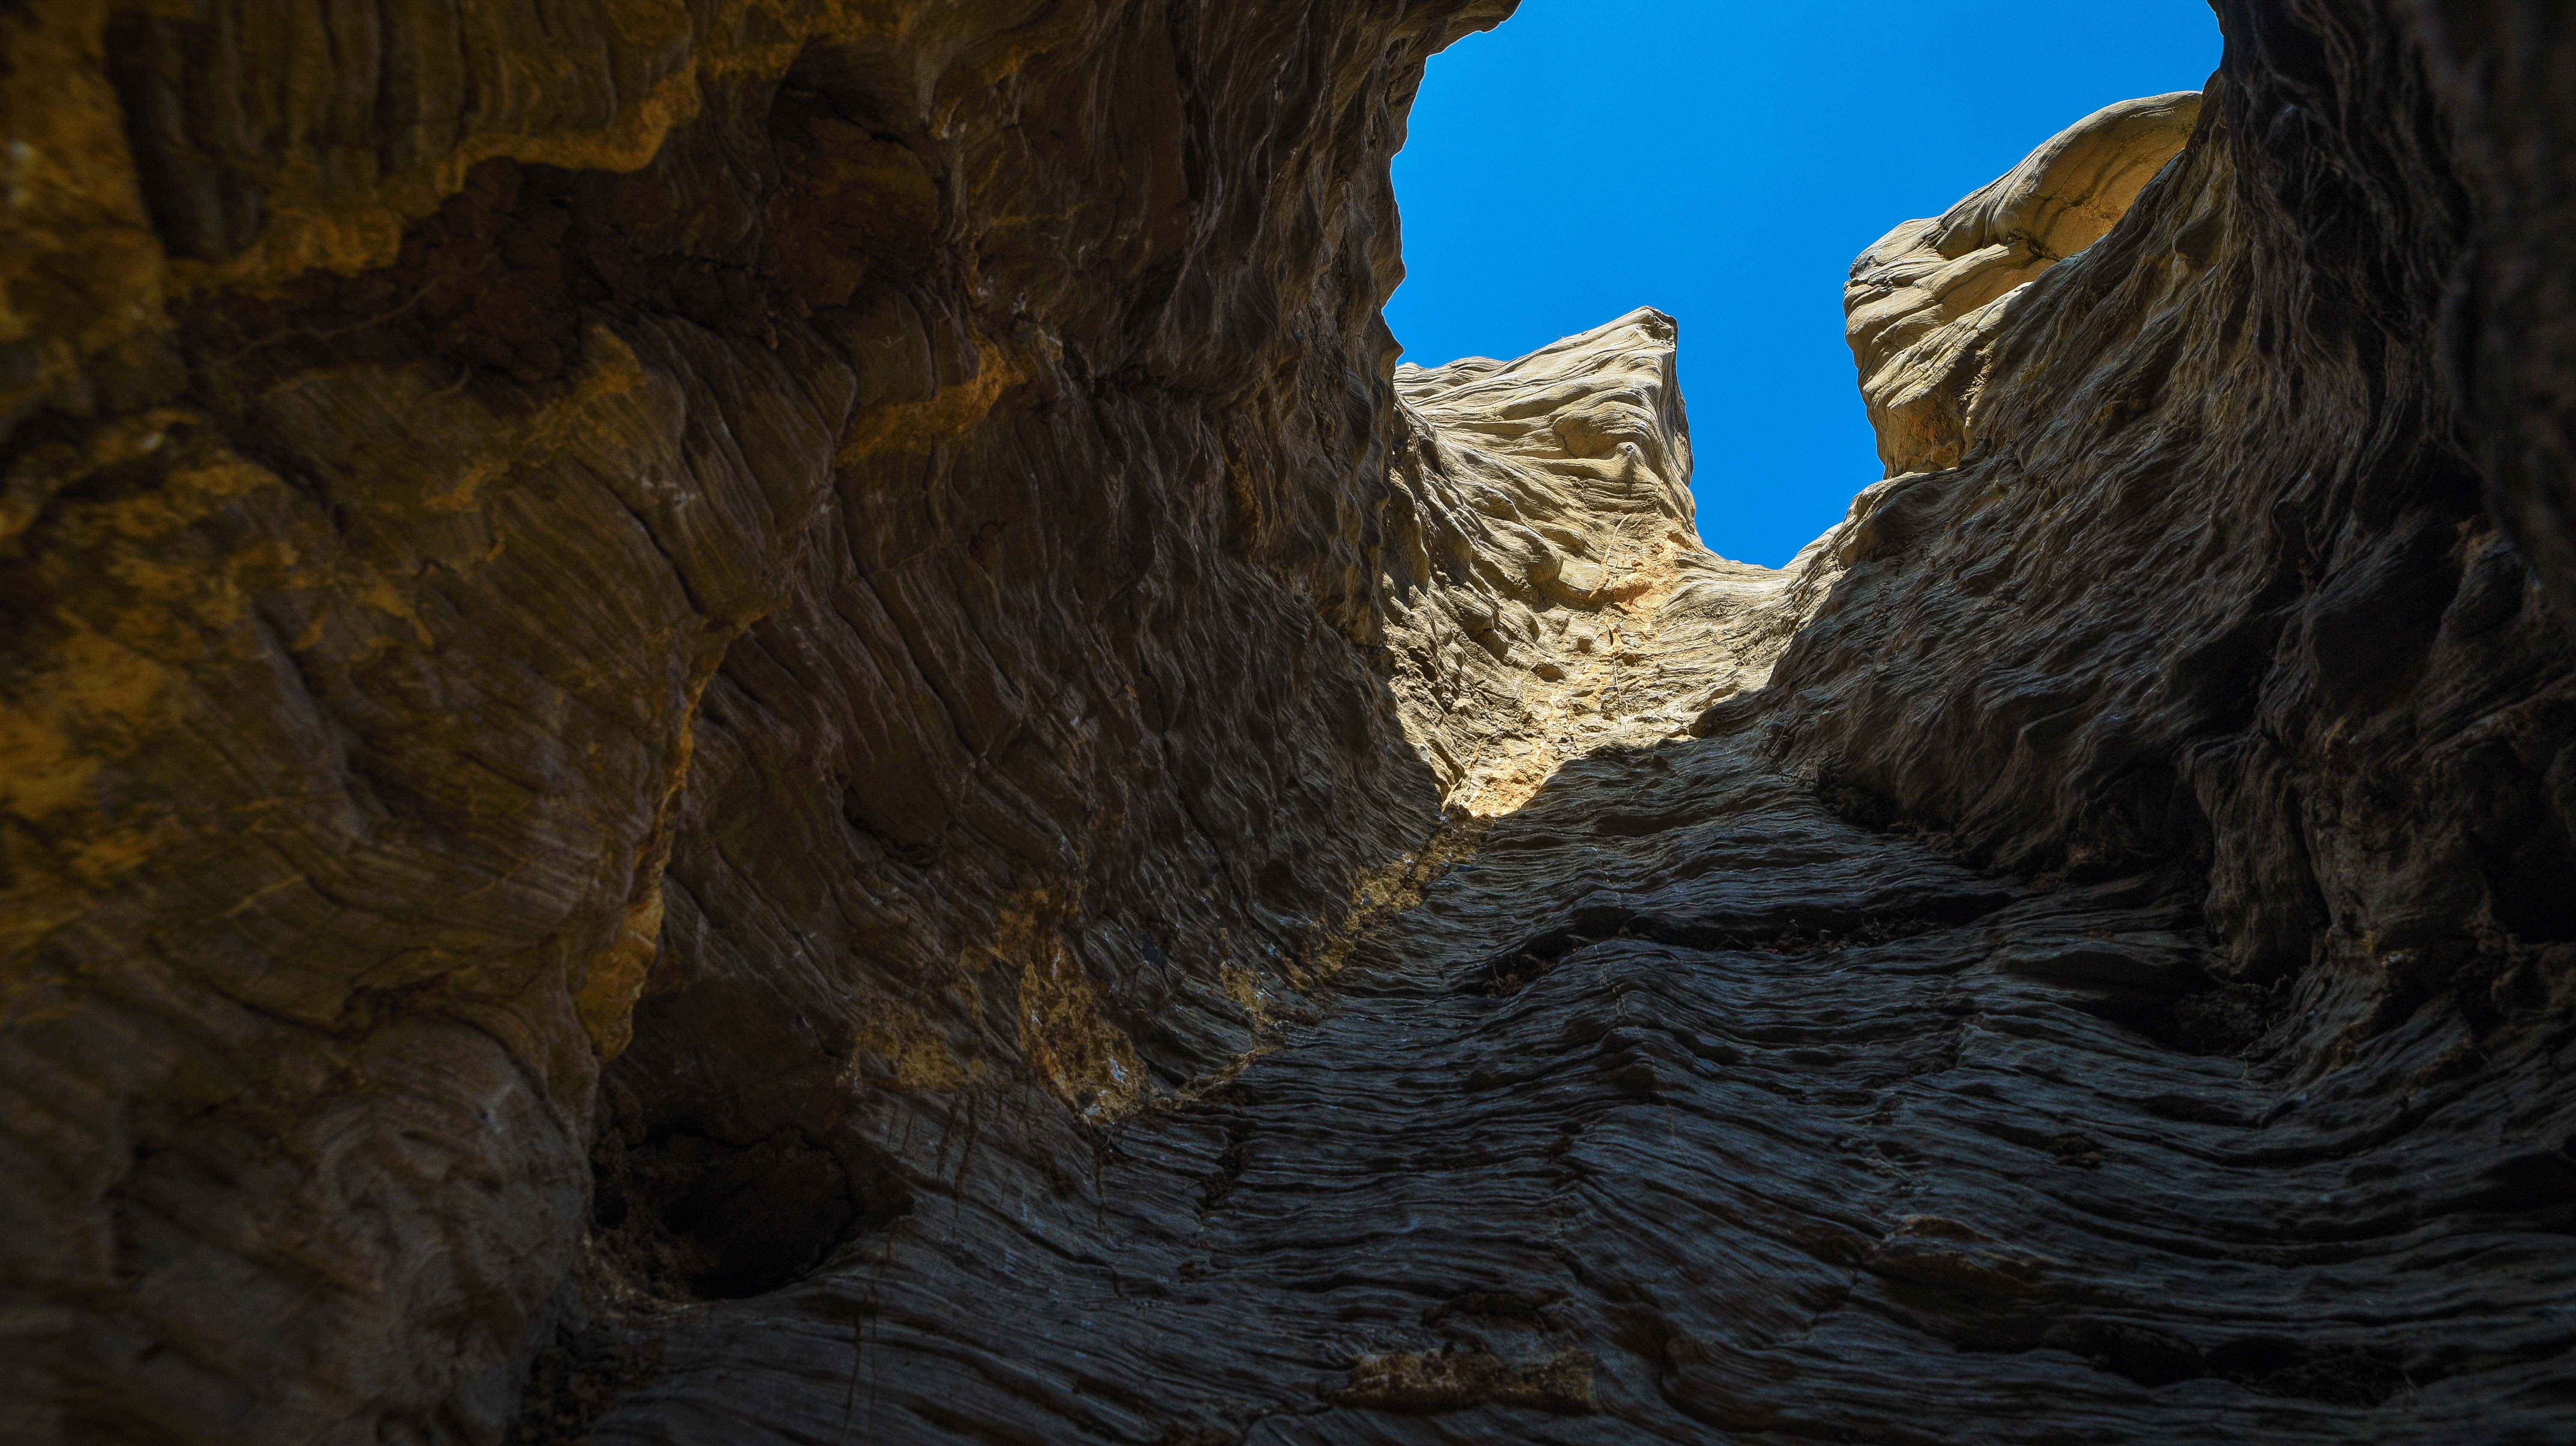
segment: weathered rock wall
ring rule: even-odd
[[[2419,59],[2388,14],[2250,7],[2228,14],[2230,53],[2191,140],[2098,243],[2035,277],[1890,355],[1884,313],[1904,310],[1918,236],[1983,220],[1977,197],[1942,222],[1900,228],[1855,267],[1854,339],[1878,390],[1911,397],[1908,413],[1881,412],[1893,478],[1864,495],[1835,559],[1848,566],[1759,699],[1729,704],[1708,728],[1761,724],[1872,816],[1943,833],[1971,856],[2013,870],[2100,877],[2175,858],[2206,872],[2205,906],[2242,996],[2356,1039],[2455,989],[2471,1011],[2563,1010],[2571,918],[2571,656],[2565,624],[2484,507],[2476,438],[2452,404],[2442,375],[2444,292],[2471,220]],[[2139,126],[2115,107],[2033,158],[2115,147]]]
[[[1440,793],[1396,728],[1376,647],[1391,345],[1375,315],[1398,261],[1386,167],[1423,57],[1503,4],[1306,7],[1103,3],[134,10],[59,2],[0,16],[9,152],[0,413],[6,457],[6,1089],[0,1228],[12,1438],[488,1439],[508,1412],[584,1233],[599,1063],[629,1052],[609,1091],[637,1250],[682,1289],[765,1285],[898,1204],[850,1120],[854,1096],[1032,1082],[1076,1111],[1113,1110],[1248,1049],[1263,1003],[1349,912],[1354,875],[1398,861],[1430,831]],[[738,1191],[780,1202],[774,1228],[725,1224]]]
[[[2459,0],[2403,0],[2395,6],[2441,111],[2457,181],[2469,204],[2470,243],[2451,258],[2443,336],[2450,392],[2472,424],[2494,511],[2514,531],[2520,551],[2551,587],[2561,611],[2576,609],[2576,447],[2568,404],[2576,331],[2576,288],[2571,288],[2570,215],[2576,204],[2576,116],[2565,103],[2576,83],[2576,17],[2546,0],[2470,4]],[[2305,46],[2307,74],[2336,68]],[[2312,33],[2340,23],[2329,13],[2307,23]]]
[[[830,5],[134,10],[43,0],[0,14],[0,596],[0,1423],[25,1440],[954,1440],[2453,1439],[2567,1424],[2571,772],[2563,332],[2566,33],[2546,5],[2226,3],[2229,59],[2208,93],[2113,106],[1941,219],[1902,226],[1855,268],[1852,338],[1891,474],[1787,570],[1729,564],[1696,543],[1672,320],[1643,311],[1520,360],[1401,370],[1376,310],[1399,271],[1387,166],[1425,56],[1509,4],[998,0]]]
[[[1523,805],[1565,761],[1608,748],[1645,746],[1679,731],[1712,702],[1761,682],[1814,597],[1805,573],[1734,564],[1709,552],[1696,535],[1688,428],[1675,371],[1676,323],[1647,309],[1508,363],[1482,358],[1396,372],[1406,439],[1389,476],[1399,506],[1390,547],[1419,585],[1391,598],[1388,629],[1399,718],[1456,810],[1474,819],[1499,816]]]

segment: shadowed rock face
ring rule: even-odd
[[[2195,135],[2109,235],[1960,323],[1918,389],[1939,398],[1955,466],[1899,475],[1865,493],[1836,551],[1850,569],[1772,676],[1769,712],[1748,701],[1709,725],[1769,729],[1776,750],[1982,861],[2017,870],[2094,877],[2162,859],[2191,860],[2232,981],[2295,995],[2293,1014],[2350,1043],[2468,979],[2475,997],[2551,998],[2576,927],[2556,901],[2571,876],[2566,627],[2482,504],[2472,442],[2439,379],[2444,276],[2468,225],[2413,53],[2349,15],[2318,36],[2269,11],[2240,21]],[[2247,60],[2280,48],[2331,46],[2367,61],[2347,73],[2289,75]]]
[[[117,10],[66,0],[0,15],[9,205],[0,224],[6,777],[0,1391],[12,1439],[495,1439],[592,1226],[662,1288],[732,1294],[777,1284],[906,1206],[862,1101],[1039,1089],[1015,1108],[1110,1116],[1253,1048],[1266,1006],[1348,924],[1358,877],[1416,851],[1439,818],[1440,787],[1406,743],[1378,656],[1395,407],[1378,307],[1398,272],[1387,162],[1424,57],[1504,5],[978,4]]]
[[[2448,390],[2471,423],[2491,509],[2512,529],[2520,549],[2547,583],[2561,612],[2576,611],[2576,424],[2567,404],[2576,344],[2576,288],[2570,285],[2571,212],[2576,212],[2576,117],[2563,102],[2576,82],[2576,15],[2546,0],[2402,0],[2393,7],[2424,73],[2407,81],[2410,105],[2437,107],[2445,120],[2470,220],[2469,243],[2448,258],[2444,345]],[[2282,67],[2301,91],[2315,86],[2319,66],[2304,54],[2299,65]],[[2328,15],[2309,27],[2351,25]]]
[[[1697,542],[1673,320],[1645,310],[1517,361],[1400,369],[1376,310],[1399,272],[1387,163],[1425,57],[1508,4],[987,3],[458,11],[118,10],[47,0],[0,15],[9,207],[0,213],[0,849],[0,1417],[11,1440],[791,1441],[2552,1440],[2574,1432],[2576,788],[2565,455],[2564,25],[2546,5],[2222,4],[2230,55],[2208,92],[2112,106],[1944,216],[1901,226],[1854,267],[1850,333],[1890,473],[1786,570],[1727,563]]]

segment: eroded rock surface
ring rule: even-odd
[[[2127,101],[2103,109],[2048,141],[2012,171],[1938,217],[1907,222],[1873,245],[1855,264],[1846,291],[1847,336],[1861,375],[1861,387],[1889,476],[1956,465],[1969,445],[1968,418],[1992,332],[2003,324],[2023,286],[2054,264],[2092,245],[2125,214],[2139,191],[2186,142],[2202,107],[2198,92]]]
[[[1607,748],[1640,746],[1679,732],[1705,707],[1762,681],[1815,593],[1807,569],[1776,571],[1722,560],[1699,541],[1688,483],[1692,456],[1674,365],[1676,324],[1658,312],[1643,311],[1506,364],[1476,357],[1431,370],[1403,366],[1395,374],[1409,441],[1392,474],[1409,521],[1391,540],[1397,556],[1424,587],[1398,596],[1387,633],[1397,661],[1392,682],[1409,738],[1432,766],[1451,808],[1490,818],[1523,805],[1562,762]]]
[[[2228,1],[2229,58],[2208,92],[2112,106],[1944,216],[1901,226],[1854,267],[1850,335],[1890,475],[1785,570],[1726,562],[1697,541],[1673,320],[1644,310],[1516,361],[1401,369],[1376,311],[1399,271],[1387,166],[1425,56],[1509,4],[1039,1],[796,7],[121,11],[46,0],[1,14],[0,572],[11,604],[0,704],[0,1421],[13,1441],[784,1441],[2533,1440],[2574,1433],[2576,681],[2556,344],[2570,155],[2545,97],[2576,55],[2547,6]]]
[[[1386,165],[1424,57],[1505,5],[979,4],[117,9],[61,0],[0,15],[8,200],[0,235],[6,686],[6,1031],[0,1031],[0,1400],[12,1439],[495,1439],[592,1234],[663,1290],[731,1292],[769,1287],[904,1208],[862,1101],[1035,1081],[1046,1109],[1112,1114],[1254,1048],[1267,1005],[1434,828],[1442,799],[1375,670],[1393,399],[1378,308],[1398,265]]]

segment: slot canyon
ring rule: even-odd
[[[2217,0],[2226,58],[2204,90],[2114,103],[1936,218],[1891,216],[1843,295],[1856,377],[1888,474],[1783,569],[1727,561],[1702,543],[1677,347],[1761,342],[1645,307],[1516,360],[1405,366],[1380,310],[1403,274],[1391,164],[1430,56],[1509,17],[1513,0],[14,0],[0,23],[0,1439],[34,1443],[712,1443],[2567,1442],[2576,1433],[2576,16],[2559,0]],[[1598,175],[1508,178],[1601,210],[1652,205],[1603,106]],[[2010,77],[1926,77],[1928,116]]]

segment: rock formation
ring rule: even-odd
[[[1408,523],[1390,541],[1407,574],[1426,586],[1397,598],[1388,623],[1398,715],[1452,810],[1487,819],[1519,809],[1566,760],[1609,749],[1645,746],[1680,732],[1707,706],[1763,681],[1800,616],[1802,575],[1726,562],[1699,541],[1688,483],[1692,457],[1674,369],[1675,322],[1655,311],[1643,311],[1507,364],[1475,357],[1434,370],[1399,366],[1395,379],[1408,438],[1393,475]]]
[[[2094,244],[2126,213],[2139,191],[2184,145],[2203,104],[2199,93],[2183,93],[2126,102],[2105,108],[2047,142],[2009,173],[1937,218],[1908,222],[1874,245],[1855,265],[1846,296],[1847,332],[1862,379],[1861,388],[1890,476],[1955,467],[1969,444],[1964,410],[1990,350],[1989,337],[2011,313],[2021,288],[2055,263]]]
[[[43,0],[0,14],[0,574],[11,602],[0,705],[0,1431],[26,1441],[2554,1440],[2575,1430],[2576,1134],[2576,555],[2570,533],[2566,85],[2576,34],[2541,2],[2223,0],[2229,57],[2207,91],[2106,109],[1946,215],[1897,228],[1854,267],[1850,334],[1889,475],[1785,570],[1725,562],[1697,541],[1673,320],[1645,310],[1520,360],[1402,369],[1377,311],[1400,271],[1387,167],[1425,59],[1509,0],[960,0],[937,4],[125,9]]]
[[[1440,803],[1375,670],[1391,400],[1380,306],[1398,257],[1386,167],[1423,57],[1502,6],[944,5],[131,10],[70,1],[0,16],[8,59],[7,568],[8,1127],[0,1238],[12,1436],[494,1439],[585,1246],[623,1230],[682,1290],[751,1291],[788,1278],[903,1200],[883,1111],[934,1110],[1034,1083],[1046,1108],[1107,1117],[1252,1049],[1266,1005],[1354,914],[1353,891],[1427,839]]]

